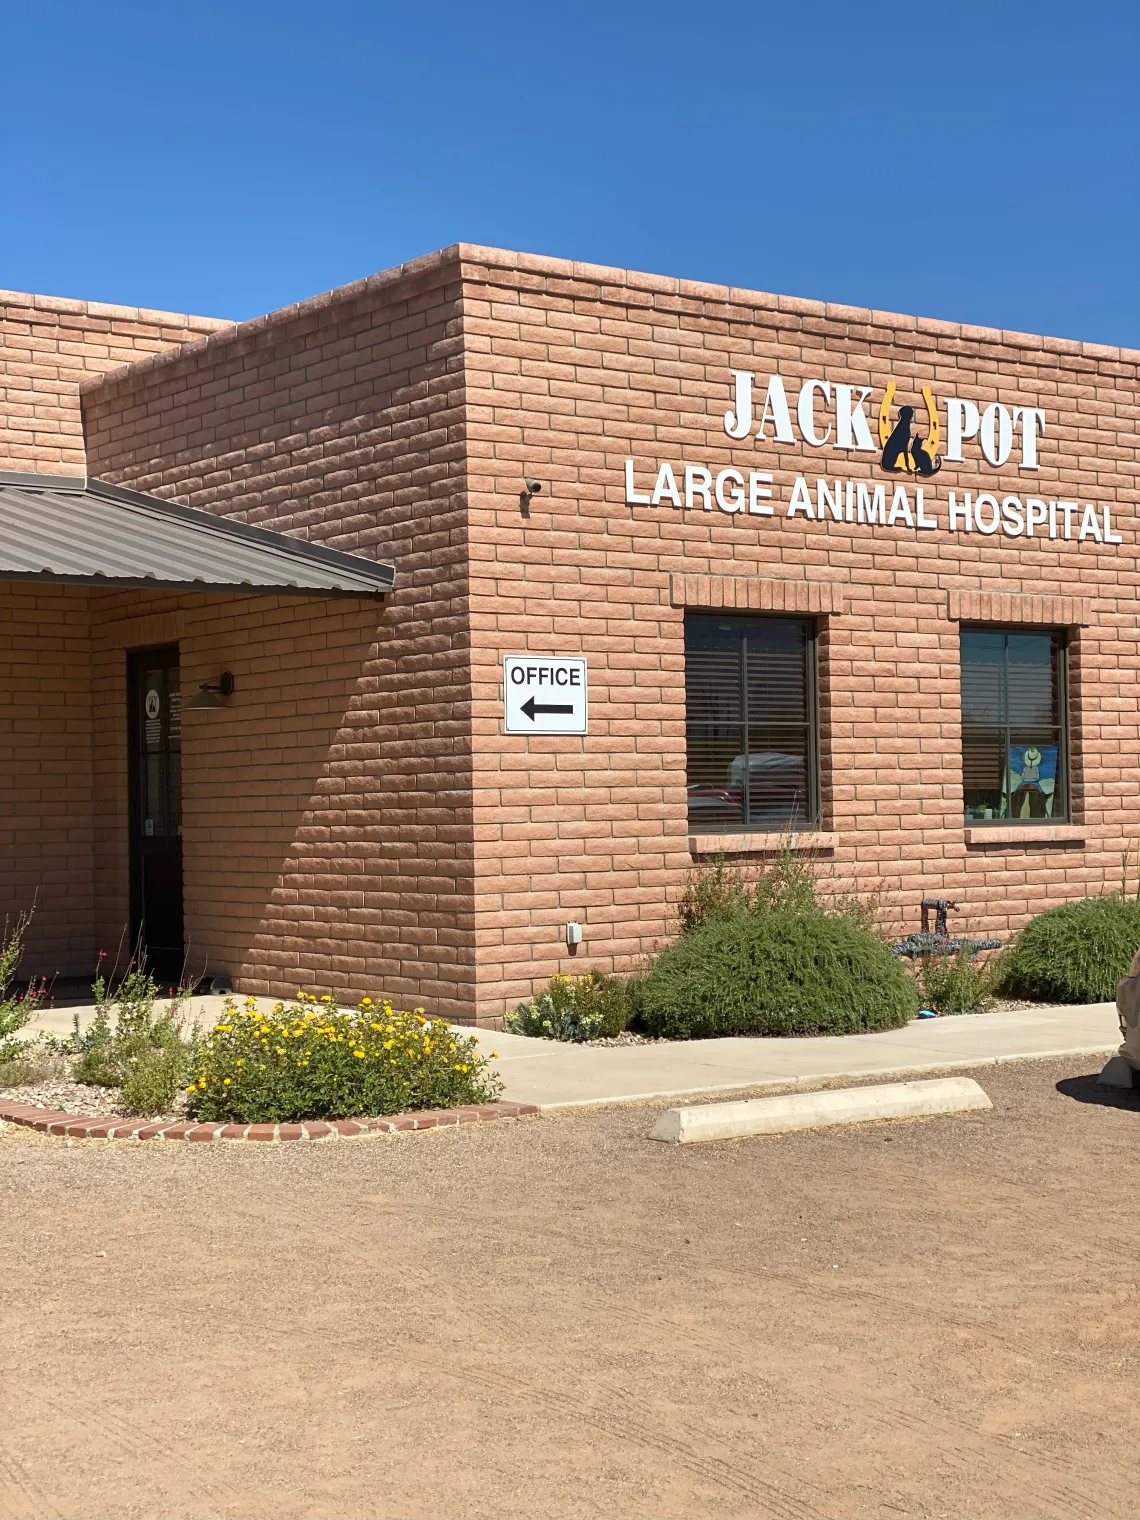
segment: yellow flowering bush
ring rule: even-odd
[[[397,1012],[388,1000],[363,999],[354,1009],[342,1009],[328,993],[320,998],[300,992],[294,1002],[278,1002],[269,1014],[259,1011],[255,999],[247,998],[243,1007],[227,997],[222,1018],[200,1044],[187,1101],[189,1115],[203,1120],[248,1123],[380,1115],[416,1108],[444,1108],[495,1101],[503,1084],[490,1072],[474,1038],[454,1032],[444,1020],[426,1020],[421,1011]]]

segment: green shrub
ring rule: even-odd
[[[224,1016],[199,1046],[187,1104],[189,1114],[202,1120],[247,1123],[379,1115],[415,1108],[446,1108],[494,1101],[503,1090],[472,1037],[454,1033],[444,1021],[429,1021],[418,1012],[397,1012],[387,1000],[364,999],[353,1011],[341,1010],[329,994],[319,999],[301,993],[293,1004],[278,1003],[270,1014],[260,1013],[251,997],[242,1009],[227,997]]]
[[[189,1075],[189,1050],[180,1044],[146,1048],[134,1059],[121,1087],[120,1099],[123,1113],[148,1116],[170,1112]]]
[[[916,964],[916,978],[925,1006],[942,1014],[959,1014],[985,1011],[992,1004],[994,975],[990,966],[979,965],[974,954],[964,945],[955,956],[928,955],[920,957]]]
[[[555,975],[542,993],[506,1016],[504,1023],[508,1032],[563,1041],[580,1042],[598,1038],[611,1038],[626,1030],[630,1019],[630,1004],[626,986],[620,979],[592,970],[581,977]]]
[[[48,1081],[63,1079],[69,1074],[66,1057],[55,1050],[44,1041],[36,1040],[26,1044],[12,1057],[0,1062],[0,1088],[35,1085]]]
[[[1140,947],[1140,903],[1115,894],[1082,899],[1047,910],[1030,921],[1020,932],[1001,962],[1001,989],[1022,997],[1068,1003],[1113,1001],[1117,983],[1127,974],[1130,962]]]
[[[133,962],[113,994],[100,974],[93,985],[97,1013],[80,1041],[80,1054],[73,1073],[75,1082],[112,1087],[124,1087],[138,1061],[160,1051],[168,1063],[182,1062],[176,1086],[182,1084],[188,1076],[192,1047],[184,1038],[178,1012],[179,997],[175,997],[164,1010],[156,1011],[154,1006],[158,993],[157,984],[143,966]]]
[[[863,897],[854,891],[829,892],[820,884],[818,860],[811,852],[799,852],[786,847],[768,864],[757,870],[728,866],[722,856],[691,874],[677,909],[680,932],[686,935],[716,919],[730,917],[737,913],[774,911],[793,915],[817,912],[852,920],[874,933],[878,908],[874,897]]]
[[[639,1025],[649,1033],[675,1038],[752,1034],[789,1035],[850,1033],[899,1027],[913,1017],[918,1007],[914,984],[879,938],[851,919],[813,911],[805,913],[739,912],[713,919],[661,951],[636,992]]]
[[[32,916],[30,912],[18,916],[12,928],[6,919],[0,939],[0,1065],[18,1059],[29,1043],[21,1034],[38,1010],[46,995],[47,989],[45,981],[32,982],[22,994],[13,990],[16,973],[23,955],[24,938]]]

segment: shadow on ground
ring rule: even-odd
[[[1056,1084],[1056,1090],[1062,1095],[1081,1103],[1130,1110],[1140,1112],[1140,1090],[1135,1086],[1130,1090],[1110,1087],[1098,1084],[1097,1073],[1078,1077],[1066,1078]]]

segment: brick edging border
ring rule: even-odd
[[[414,1131],[497,1120],[538,1114],[538,1105],[503,1102],[441,1110],[412,1111],[383,1118],[248,1124],[187,1121],[158,1123],[142,1118],[100,1118],[50,1110],[36,1105],[0,1102],[0,1119],[50,1135],[78,1139],[150,1140],[207,1142],[230,1141],[280,1142],[341,1140],[370,1135]]]

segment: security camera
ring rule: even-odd
[[[542,488],[541,482],[537,480],[529,478],[525,480],[525,486],[528,493],[532,495],[540,493]]]

